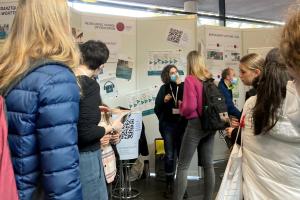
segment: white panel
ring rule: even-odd
[[[143,89],[156,86],[160,88],[161,84],[160,76],[148,76],[149,64],[148,66],[149,51],[177,50],[181,49],[182,54],[184,61],[187,54],[192,50],[197,49],[196,42],[196,22],[197,20],[195,16],[176,16],[172,17],[161,17],[141,19],[137,19],[137,70],[138,68],[137,87],[139,89]],[[150,152],[150,165],[151,171],[154,171],[154,139],[160,137],[161,137],[158,128],[158,120],[155,115],[152,115],[144,117],[144,121],[146,130],[146,134]],[[170,27],[180,27],[184,30],[189,32],[189,40],[188,44],[181,46],[174,45],[168,42],[167,41],[167,35]],[[198,171],[197,163],[193,162],[191,166],[189,174],[192,175],[197,175]],[[184,71],[186,71],[186,66],[184,66]]]

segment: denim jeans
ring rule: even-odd
[[[204,169],[204,200],[211,200],[213,195],[215,183],[215,176],[213,164],[213,155],[214,137],[215,133],[208,132],[204,132],[201,127],[201,124],[199,118],[188,120],[188,124],[182,141],[177,170],[177,175],[175,183],[175,193],[173,197],[174,200],[182,200],[187,186],[187,181],[188,169],[190,165],[191,161],[199,143],[201,147],[199,148],[200,152],[201,163]]]
[[[95,151],[84,152],[80,152],[80,177],[82,186],[83,200],[108,200],[108,197],[106,183],[105,178],[102,161],[100,149]]]
[[[174,175],[175,171],[176,161],[179,156],[180,147],[182,139],[184,132],[183,124],[172,122],[162,122],[162,136],[164,140],[165,158],[165,171],[166,175]]]

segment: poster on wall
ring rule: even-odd
[[[170,65],[174,65],[178,68],[179,72],[180,75],[184,75],[185,58],[182,55],[182,50],[168,50],[164,51],[149,51],[148,56],[148,76],[160,76],[162,71],[165,66]]]
[[[116,98],[118,95],[118,91],[116,83],[116,78],[115,76],[111,76],[109,77],[102,77],[97,79],[98,82],[100,87],[100,96],[103,98]]]
[[[18,1],[14,0],[2,0],[0,3],[0,39],[5,39],[8,35],[15,15],[18,3]]]
[[[148,89],[137,91],[129,95],[128,96],[128,106],[130,109],[134,111],[138,111],[142,112],[142,115],[145,116],[150,115],[154,113],[154,108],[156,96],[158,92],[158,89],[156,88],[150,88]]]
[[[167,29],[166,41],[171,44],[181,47],[189,46],[188,45],[190,41],[191,35],[191,33],[189,31],[184,29],[180,27],[173,26],[169,26]]]
[[[139,138],[140,138],[142,127],[142,114],[139,112],[132,112],[128,114],[123,126],[121,134],[121,138],[120,142],[116,145],[120,159],[121,160],[125,160],[134,159],[138,157]]]
[[[230,30],[214,29],[206,28],[206,62],[209,69],[212,73],[215,80],[220,82],[222,71],[226,68],[230,68],[234,69],[236,75],[238,78],[239,68],[239,61],[241,57],[242,45],[241,32],[236,30]],[[240,105],[239,98],[240,97],[239,93],[241,85],[239,81],[232,91],[233,93],[233,99],[236,106]]]

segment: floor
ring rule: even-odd
[[[154,177],[150,177],[148,178],[139,180],[132,183],[133,188],[136,188],[142,194],[138,197],[134,199],[143,200],[166,200],[163,196],[163,192],[165,188],[165,183],[161,181],[157,181]],[[189,180],[188,183],[188,187],[187,189],[189,197],[188,200],[198,200],[203,198],[203,179],[198,179],[200,180]],[[226,162],[220,162],[216,164],[215,163],[216,180],[215,195],[216,195],[221,182],[221,178],[226,166]]]

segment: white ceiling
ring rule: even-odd
[[[226,11],[227,15],[232,15],[242,17],[252,18],[256,19],[276,21],[283,21],[286,15],[289,6],[296,2],[296,0],[226,0]],[[183,3],[188,0],[116,0],[122,2],[131,2],[147,4],[160,6],[169,7],[183,8]],[[204,11],[218,13],[219,7],[218,9],[218,4],[219,0],[198,0],[198,11]]]

